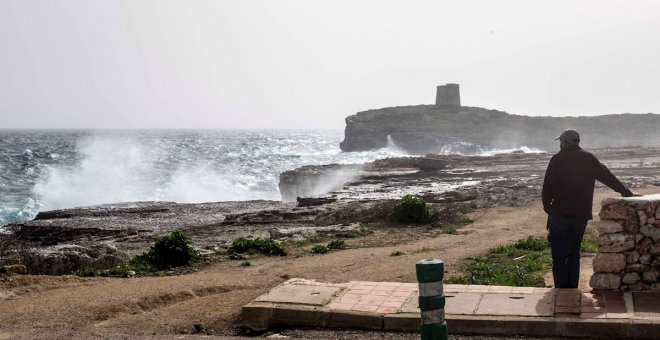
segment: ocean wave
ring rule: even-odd
[[[446,145],[442,147],[439,153],[441,155],[450,155],[473,156],[492,156],[501,154],[522,153],[545,153],[546,151],[540,149],[527,147],[528,146],[521,146],[510,148],[506,148],[502,149],[498,148],[488,148],[477,144],[466,142],[454,142]]]
[[[57,209],[117,202],[146,201],[172,201],[184,203],[261,199],[281,200],[278,185],[280,173],[305,165],[334,163],[353,164],[368,162],[380,158],[407,155],[404,151],[393,145],[376,151],[346,153],[337,148],[342,134],[335,133],[318,136],[303,134],[295,138],[276,134],[267,139],[250,133],[227,139],[216,136],[205,138],[170,140],[161,136],[149,138],[123,134],[93,135],[78,141],[76,150],[79,162],[62,164],[56,163],[46,166],[41,177],[36,182],[31,191],[37,202],[40,210]]]

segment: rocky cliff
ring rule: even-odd
[[[419,105],[386,108],[361,112],[346,118],[345,139],[340,145],[343,151],[361,151],[382,148],[388,145],[388,136],[391,141],[411,154],[438,153],[449,148],[469,154],[476,149],[512,148],[524,145],[545,150],[557,150],[557,143],[553,140],[565,128],[576,128],[582,135],[582,145],[588,148],[599,148],[629,146],[660,146],[660,114],[622,114],[585,117],[536,117],[512,115],[505,112],[475,107],[440,107],[433,105]]]

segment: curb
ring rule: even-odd
[[[586,319],[562,317],[524,317],[502,316],[477,316],[446,314],[446,319],[450,327],[450,334],[473,335],[510,335],[604,338],[657,339],[660,329],[660,324],[655,320],[633,319]],[[420,331],[421,317],[419,313],[384,314],[363,312],[335,311],[323,308],[301,305],[251,302],[242,308],[241,325],[255,331],[263,331],[274,328],[291,327],[344,328],[379,330]]]

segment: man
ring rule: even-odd
[[[548,238],[550,242],[553,261],[552,268],[555,288],[577,288],[579,279],[580,257],[580,247],[588,219],[592,219],[592,209],[595,180],[599,181],[626,197],[634,196],[594,155],[579,148],[580,138],[578,131],[569,129],[562,132],[560,136],[555,139],[560,141],[560,151],[552,157],[548,166],[543,184],[542,197],[544,210],[548,215]]]

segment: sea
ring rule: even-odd
[[[39,211],[89,206],[108,203],[143,201],[169,201],[185,203],[263,199],[281,200],[278,187],[279,173],[306,165],[366,163],[380,158],[407,156],[406,152],[391,142],[385,148],[364,152],[342,152],[339,147],[344,132],[339,130],[0,130],[0,228],[10,222],[33,219]],[[442,150],[444,154],[459,153],[466,149],[464,145],[458,144]],[[478,149],[475,154],[489,155],[500,151]],[[522,152],[537,152],[522,146]]]

